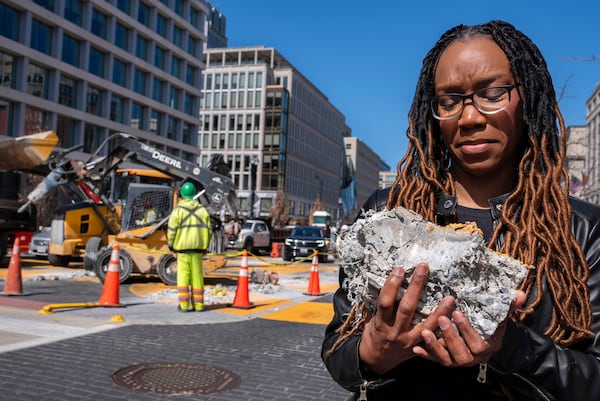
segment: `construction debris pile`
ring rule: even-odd
[[[445,295],[455,296],[457,308],[466,314],[473,326],[484,339],[493,334],[498,326],[506,317],[517,287],[527,274],[528,268],[518,261],[487,248],[480,232],[474,224],[442,227],[426,221],[418,214],[402,208],[396,208],[388,211],[367,212],[364,218],[358,219],[350,228],[338,251],[340,256],[340,264],[348,277],[343,284],[353,305],[363,303],[371,313],[376,310],[379,292],[386,278],[396,266],[406,269],[406,277],[400,297],[410,281],[414,266],[421,262],[427,262],[431,271],[413,323],[420,321],[433,312]]]

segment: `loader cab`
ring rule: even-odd
[[[127,196],[122,211],[122,218],[121,231],[126,231],[150,225],[164,219],[169,216],[173,208],[174,188],[168,185],[142,184],[133,183],[129,185]],[[152,220],[148,216],[153,216]]]

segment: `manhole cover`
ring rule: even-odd
[[[209,394],[237,388],[241,382],[241,377],[231,372],[215,366],[185,363],[173,363],[163,362],[161,363],[147,363],[134,365],[121,369],[112,374],[113,381],[117,384],[133,390],[149,393],[167,395],[180,395]]]

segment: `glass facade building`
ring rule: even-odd
[[[136,136],[158,148],[191,161],[196,161],[199,153],[197,139],[203,65],[202,54],[206,42],[205,23],[209,9],[205,0],[46,0],[24,1],[0,0],[0,135],[15,137],[48,130],[56,131],[60,139],[59,146],[65,148],[83,144],[83,152],[92,152],[112,133],[125,132]]]
[[[343,138],[351,133],[345,122],[345,116],[330,103],[328,99],[275,49],[260,46],[239,48],[207,48],[204,55],[206,67],[202,89],[204,94],[200,115],[201,121],[198,141],[201,151],[200,165],[206,165],[214,154],[220,154],[231,168],[232,176],[240,203],[238,208],[242,215],[267,217],[277,191],[283,189],[287,200],[291,202],[290,218],[306,222],[312,205],[319,199],[323,209],[336,216],[339,209],[340,189],[344,153]]]

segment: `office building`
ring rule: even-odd
[[[204,0],[47,0],[25,1],[1,0],[0,5],[0,69],[2,90],[0,94],[0,135],[19,136],[53,129],[60,137],[59,146],[66,148],[82,144],[84,152],[93,152],[111,133],[122,132],[132,134],[161,149],[188,160],[196,160],[199,152],[197,144],[198,116],[201,95],[200,86],[203,67],[202,54],[206,38],[204,28],[209,8]]]
[[[600,204],[600,83],[598,83],[593,92],[586,102],[586,123],[588,139],[587,154],[587,159],[589,162],[589,176],[585,192],[583,198],[591,203]]]
[[[207,48],[204,55],[205,73],[203,85],[203,100],[200,114],[201,122],[198,142],[201,150],[200,165],[206,165],[214,154],[221,155],[229,165],[240,204],[238,208],[244,216],[267,217],[278,189],[282,189],[292,208],[290,217],[298,222],[308,221],[310,209],[319,200],[322,208],[336,216],[340,206],[340,191],[342,168],[344,157],[343,138],[351,129],[345,125],[345,116],[331,104],[326,96],[274,48],[259,46],[236,48]]]
[[[375,152],[370,147],[357,137],[344,137],[345,155],[351,158],[354,168],[354,174],[356,201],[353,209],[349,214],[351,222],[357,214],[364,203],[373,192],[379,188],[379,176],[382,165],[387,166]]]

